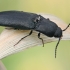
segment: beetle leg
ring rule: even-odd
[[[16,28],[10,27],[6,27],[5,29],[10,30],[12,29],[17,30],[21,30]]]
[[[14,46],[16,45],[25,38],[31,35],[33,31],[32,29],[29,34],[26,36],[20,39]]]
[[[10,30],[14,28],[11,27],[7,27],[4,29]]]
[[[43,48],[44,46],[44,42],[42,38],[40,38],[40,34],[42,33],[38,33],[38,38],[42,40]]]

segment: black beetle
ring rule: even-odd
[[[23,39],[32,34],[33,30],[40,32],[38,34],[38,38],[42,40],[43,45],[44,47],[44,43],[42,38],[40,38],[40,34],[42,33],[47,36],[50,37],[54,37],[59,38],[58,42],[55,49],[55,59],[56,57],[56,53],[57,47],[60,41],[62,36],[63,36],[62,33],[64,31],[68,28],[70,24],[63,30],[59,27],[58,28],[57,24],[54,23],[56,22],[51,21],[49,18],[47,19],[40,15],[33,13],[24,12],[20,11],[2,11],[4,12],[0,12],[0,26],[12,27],[12,28],[16,29],[27,30],[31,30],[29,34],[26,36],[20,39],[14,46],[17,44]]]

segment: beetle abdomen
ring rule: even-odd
[[[4,26],[16,28],[15,27],[18,29],[30,29],[34,28],[34,24],[32,20],[38,15],[36,14],[30,13],[18,11],[3,11],[5,12],[0,12],[0,26]]]

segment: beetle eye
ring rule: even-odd
[[[40,15],[36,17],[34,21],[34,23],[38,23],[40,20]]]

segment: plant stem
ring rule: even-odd
[[[0,70],[7,70],[1,60],[0,61]]]

